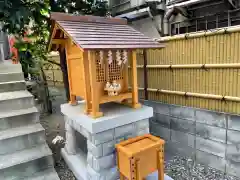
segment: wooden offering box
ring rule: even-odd
[[[127,140],[120,143],[116,145],[117,155],[117,160],[118,166],[120,173],[120,180],[124,180],[125,177],[129,180],[142,180],[155,171],[158,170],[158,180],[164,180],[164,147],[165,141],[158,138],[147,133],[146,135],[133,138]]]
[[[58,50],[61,54],[65,51],[68,70],[68,75],[70,91],[70,102],[73,106],[77,103],[76,96],[78,96],[85,100],[86,104],[85,111],[86,114],[90,114],[94,118],[100,117],[104,115],[99,109],[99,105],[108,102],[121,102],[126,104],[130,104],[133,108],[137,108],[141,107],[138,101],[137,68],[136,49],[153,48],[160,48],[164,46],[145,36],[127,25],[127,21],[119,18],[110,18],[90,16],[76,16],[60,13],[52,13],[51,18],[53,22],[52,25],[51,38],[49,42],[49,50]],[[131,90],[129,92],[128,83],[128,78],[130,75],[132,79]],[[128,64],[131,65],[132,73],[128,75]],[[131,99],[131,102],[126,101]]]

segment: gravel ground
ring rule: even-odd
[[[60,180],[77,180],[74,176],[72,172],[68,167],[64,160],[59,161],[57,164],[56,162],[55,168],[60,178]]]
[[[76,179],[71,171],[67,166],[63,159],[62,159],[60,154],[60,150],[62,146],[52,144],[52,139],[58,135],[59,135],[65,138],[64,121],[63,117],[60,112],[60,105],[66,101],[61,97],[64,97],[64,93],[62,92],[63,95],[57,96],[53,102],[54,113],[52,115],[41,118],[41,123],[46,131],[46,137],[50,148],[52,149],[55,162],[55,167],[58,174],[61,180],[76,180]],[[186,158],[177,156],[172,157],[166,162],[165,169],[165,173],[171,177],[176,180],[240,180],[239,178],[224,175],[222,172],[206,166],[194,163],[191,159]]]
[[[176,156],[174,156],[173,159],[166,162],[165,169],[165,173],[169,175],[171,177],[176,180],[239,180],[239,178],[230,176],[223,175],[225,174],[217,170],[210,167],[199,164],[195,164],[193,161],[193,160],[187,158]]]

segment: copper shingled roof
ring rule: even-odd
[[[117,18],[110,18],[91,16],[75,16],[59,13],[51,13],[51,19],[55,20],[60,28],[65,31],[66,34],[71,37],[73,41],[79,45],[83,49],[117,49],[130,48],[135,49],[140,48],[138,49],[145,48],[159,48],[163,47],[163,45],[144,35],[133,28],[127,25],[127,21],[123,19]]]

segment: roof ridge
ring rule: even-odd
[[[52,12],[50,16],[50,17],[52,20],[61,21],[68,21],[85,22],[93,22],[97,23],[114,24],[127,24],[127,20],[122,18],[103,17],[90,15],[79,15],[71,14],[56,12]]]

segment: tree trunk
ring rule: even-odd
[[[60,64],[62,72],[63,77],[63,81],[66,95],[67,101],[71,100],[70,99],[69,83],[68,78],[67,64],[66,61],[66,53],[64,48],[62,51],[59,51],[60,59]]]

